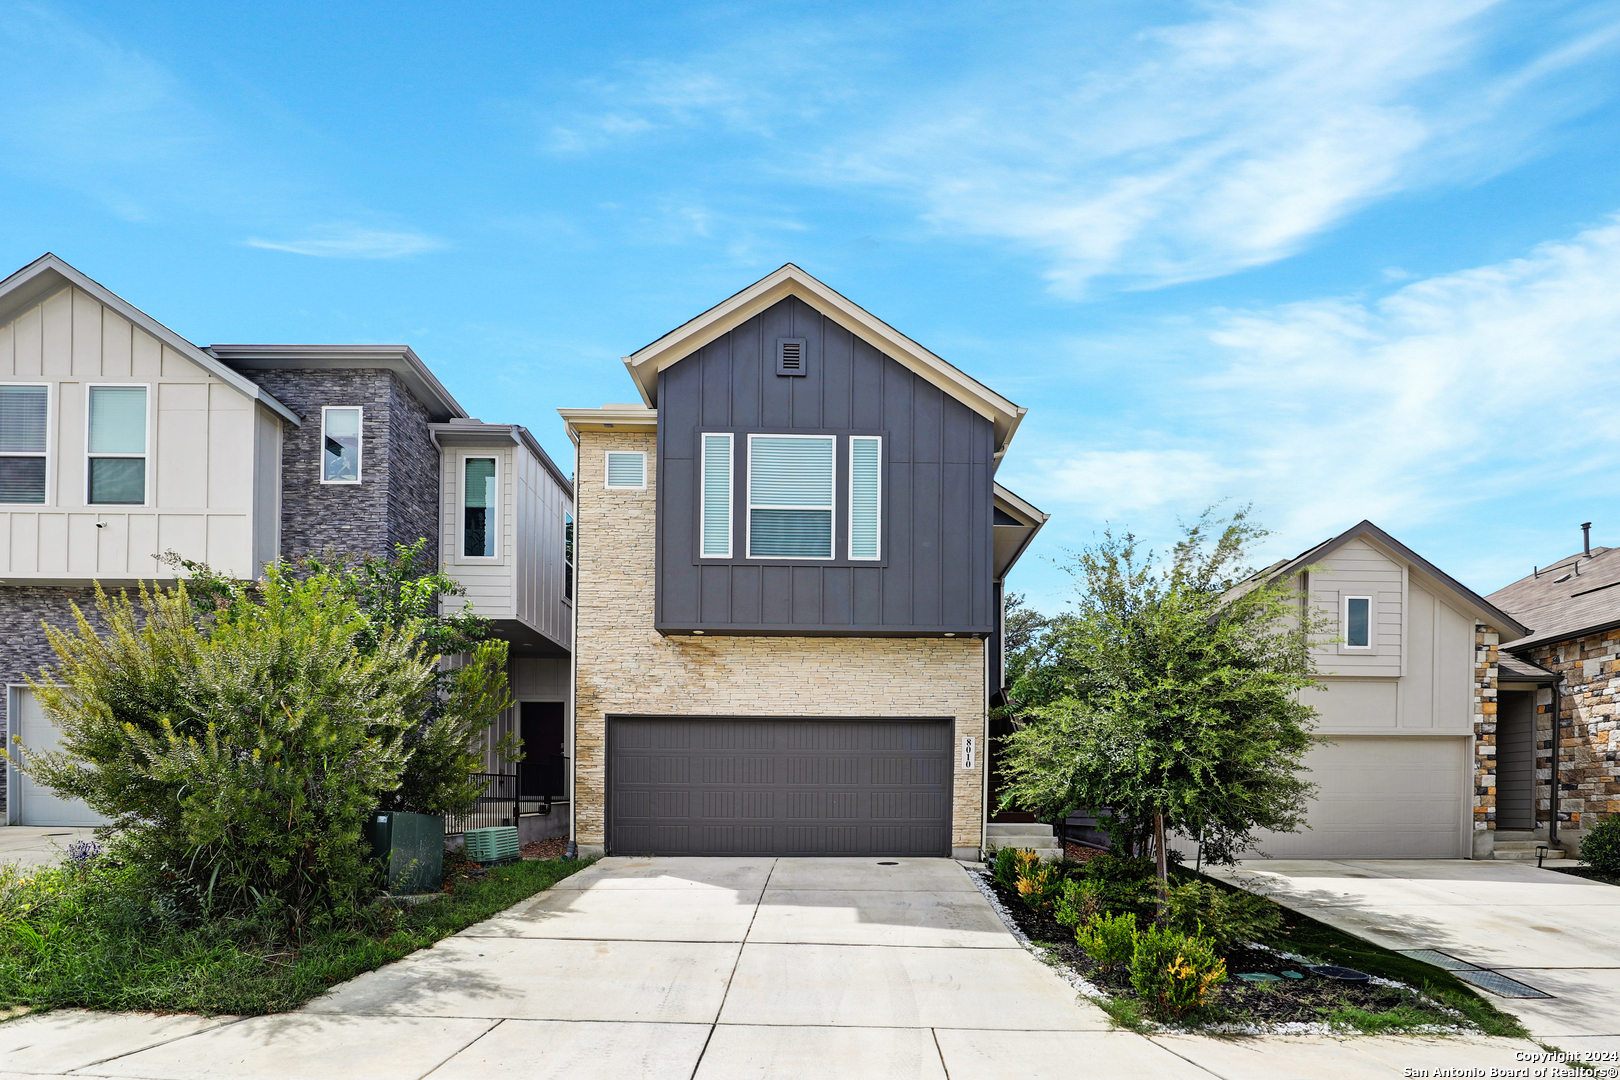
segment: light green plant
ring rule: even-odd
[[[1209,1004],[1219,986],[1227,980],[1225,961],[1216,955],[1213,945],[1207,938],[1187,935],[1168,927],[1152,926],[1137,935],[1130,968],[1132,987],[1154,1012],[1162,1016],[1177,1017]]]
[[[1135,916],[1129,913],[1121,913],[1112,916],[1100,915],[1079,928],[1076,935],[1076,942],[1097,965],[1104,970],[1112,970],[1130,962],[1135,953],[1138,930]]]
[[[1078,929],[1086,925],[1095,917],[1103,912],[1105,901],[1105,887],[1097,881],[1082,878],[1064,880],[1061,892],[1054,905],[1054,918],[1058,922]]]
[[[1237,942],[1263,942],[1281,928],[1282,911],[1273,901],[1246,891],[1228,891],[1206,881],[1190,881],[1170,888],[1168,899],[1168,925],[1184,934],[1196,934],[1209,939],[1217,950],[1222,951]]]
[[[1062,891],[1064,880],[1060,872],[1054,867],[1041,865],[1037,862],[1021,867],[1016,888],[1019,896],[1028,907],[1037,912],[1043,912],[1049,909]]]

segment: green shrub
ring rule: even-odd
[[[1179,1016],[1208,1004],[1217,988],[1227,980],[1225,961],[1216,956],[1213,945],[1207,938],[1186,935],[1171,928],[1154,926],[1136,935],[1130,970],[1132,986],[1148,1006],[1161,1016]]]
[[[1281,909],[1270,900],[1248,892],[1224,890],[1208,882],[1195,880],[1171,887],[1168,897],[1170,926],[1184,934],[1209,938],[1217,950],[1223,951],[1236,942],[1262,942],[1281,927]]]
[[[1127,913],[1110,916],[1099,915],[1080,927],[1076,935],[1076,942],[1097,965],[1104,970],[1112,970],[1132,961],[1135,952],[1138,933],[1135,915]]]
[[[1612,816],[1587,830],[1581,840],[1579,852],[1580,858],[1597,873],[1609,877],[1620,877],[1620,816]]]
[[[1062,892],[1064,880],[1058,871],[1050,866],[1042,866],[1038,864],[1021,866],[1016,888],[1019,896],[1028,907],[1037,912],[1044,912],[1050,908]]]
[[[1016,891],[1017,884],[1020,850],[1013,848],[1000,848],[994,852],[991,863],[991,872],[993,880],[1002,887],[1010,891]]]
[[[1061,893],[1056,899],[1054,918],[1062,924],[1077,928],[1083,927],[1104,911],[1104,887],[1095,881],[1070,879],[1064,881]]]

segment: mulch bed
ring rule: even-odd
[[[1070,842],[1064,844],[1066,857],[1071,860],[1079,862],[1084,862],[1107,853],[1101,849]]]
[[[553,859],[562,858],[566,851],[568,841],[567,837],[556,837],[521,845],[520,852],[523,859]]]
[[[1230,978],[1221,988],[1202,1019],[1215,1022],[1317,1023],[1342,1005],[1378,1013],[1404,1003],[1428,1011],[1434,1009],[1436,1024],[1453,1024],[1456,1019],[1397,988],[1377,985],[1344,983],[1311,974],[1298,964],[1267,951],[1237,945],[1225,953]],[[1127,970],[1102,971],[1076,943],[1073,929],[1028,908],[1017,894],[1000,886],[987,874],[985,878],[1019,928],[1032,941],[1048,947],[1069,966],[1112,996],[1134,997]],[[1280,975],[1289,970],[1301,973],[1304,979],[1252,985],[1235,977],[1237,973],[1268,973]]]
[[[1574,867],[1543,867],[1557,873],[1565,874],[1612,885],[1620,886],[1620,878],[1600,874],[1590,867],[1584,866]]]

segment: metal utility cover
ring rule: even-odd
[[[609,853],[631,855],[881,855],[946,858],[950,854],[953,725],[950,719],[849,719],[666,717],[610,717],[607,722],[607,838]]]
[[[1452,972],[1457,978],[1499,996],[1513,998],[1550,998],[1552,995],[1492,971],[1491,970],[1457,970]]]

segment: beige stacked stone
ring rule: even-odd
[[[1499,631],[1481,622],[1475,622],[1475,662],[1473,672],[1473,719],[1475,735],[1475,761],[1474,828],[1475,832],[1496,830],[1497,786],[1497,717],[1499,682]]]
[[[662,636],[654,629],[656,438],[652,432],[585,432],[580,433],[576,517],[577,602],[575,729],[575,837],[583,852],[600,851],[605,842],[605,718],[613,714],[953,718],[958,749],[954,775],[952,846],[959,852],[981,848],[985,717],[985,644],[975,639],[754,636]],[[648,465],[647,490],[604,490],[605,452],[645,451]],[[973,769],[962,769],[961,739],[974,736],[981,751]]]
[[[1533,649],[1533,661],[1563,675],[1558,722],[1559,786],[1555,799],[1561,838],[1566,848],[1574,849],[1583,830],[1613,814],[1620,814],[1620,710],[1615,702],[1620,689],[1620,628]],[[1538,817],[1544,820],[1554,811],[1555,796],[1551,789],[1551,693],[1539,698],[1537,792]]]

